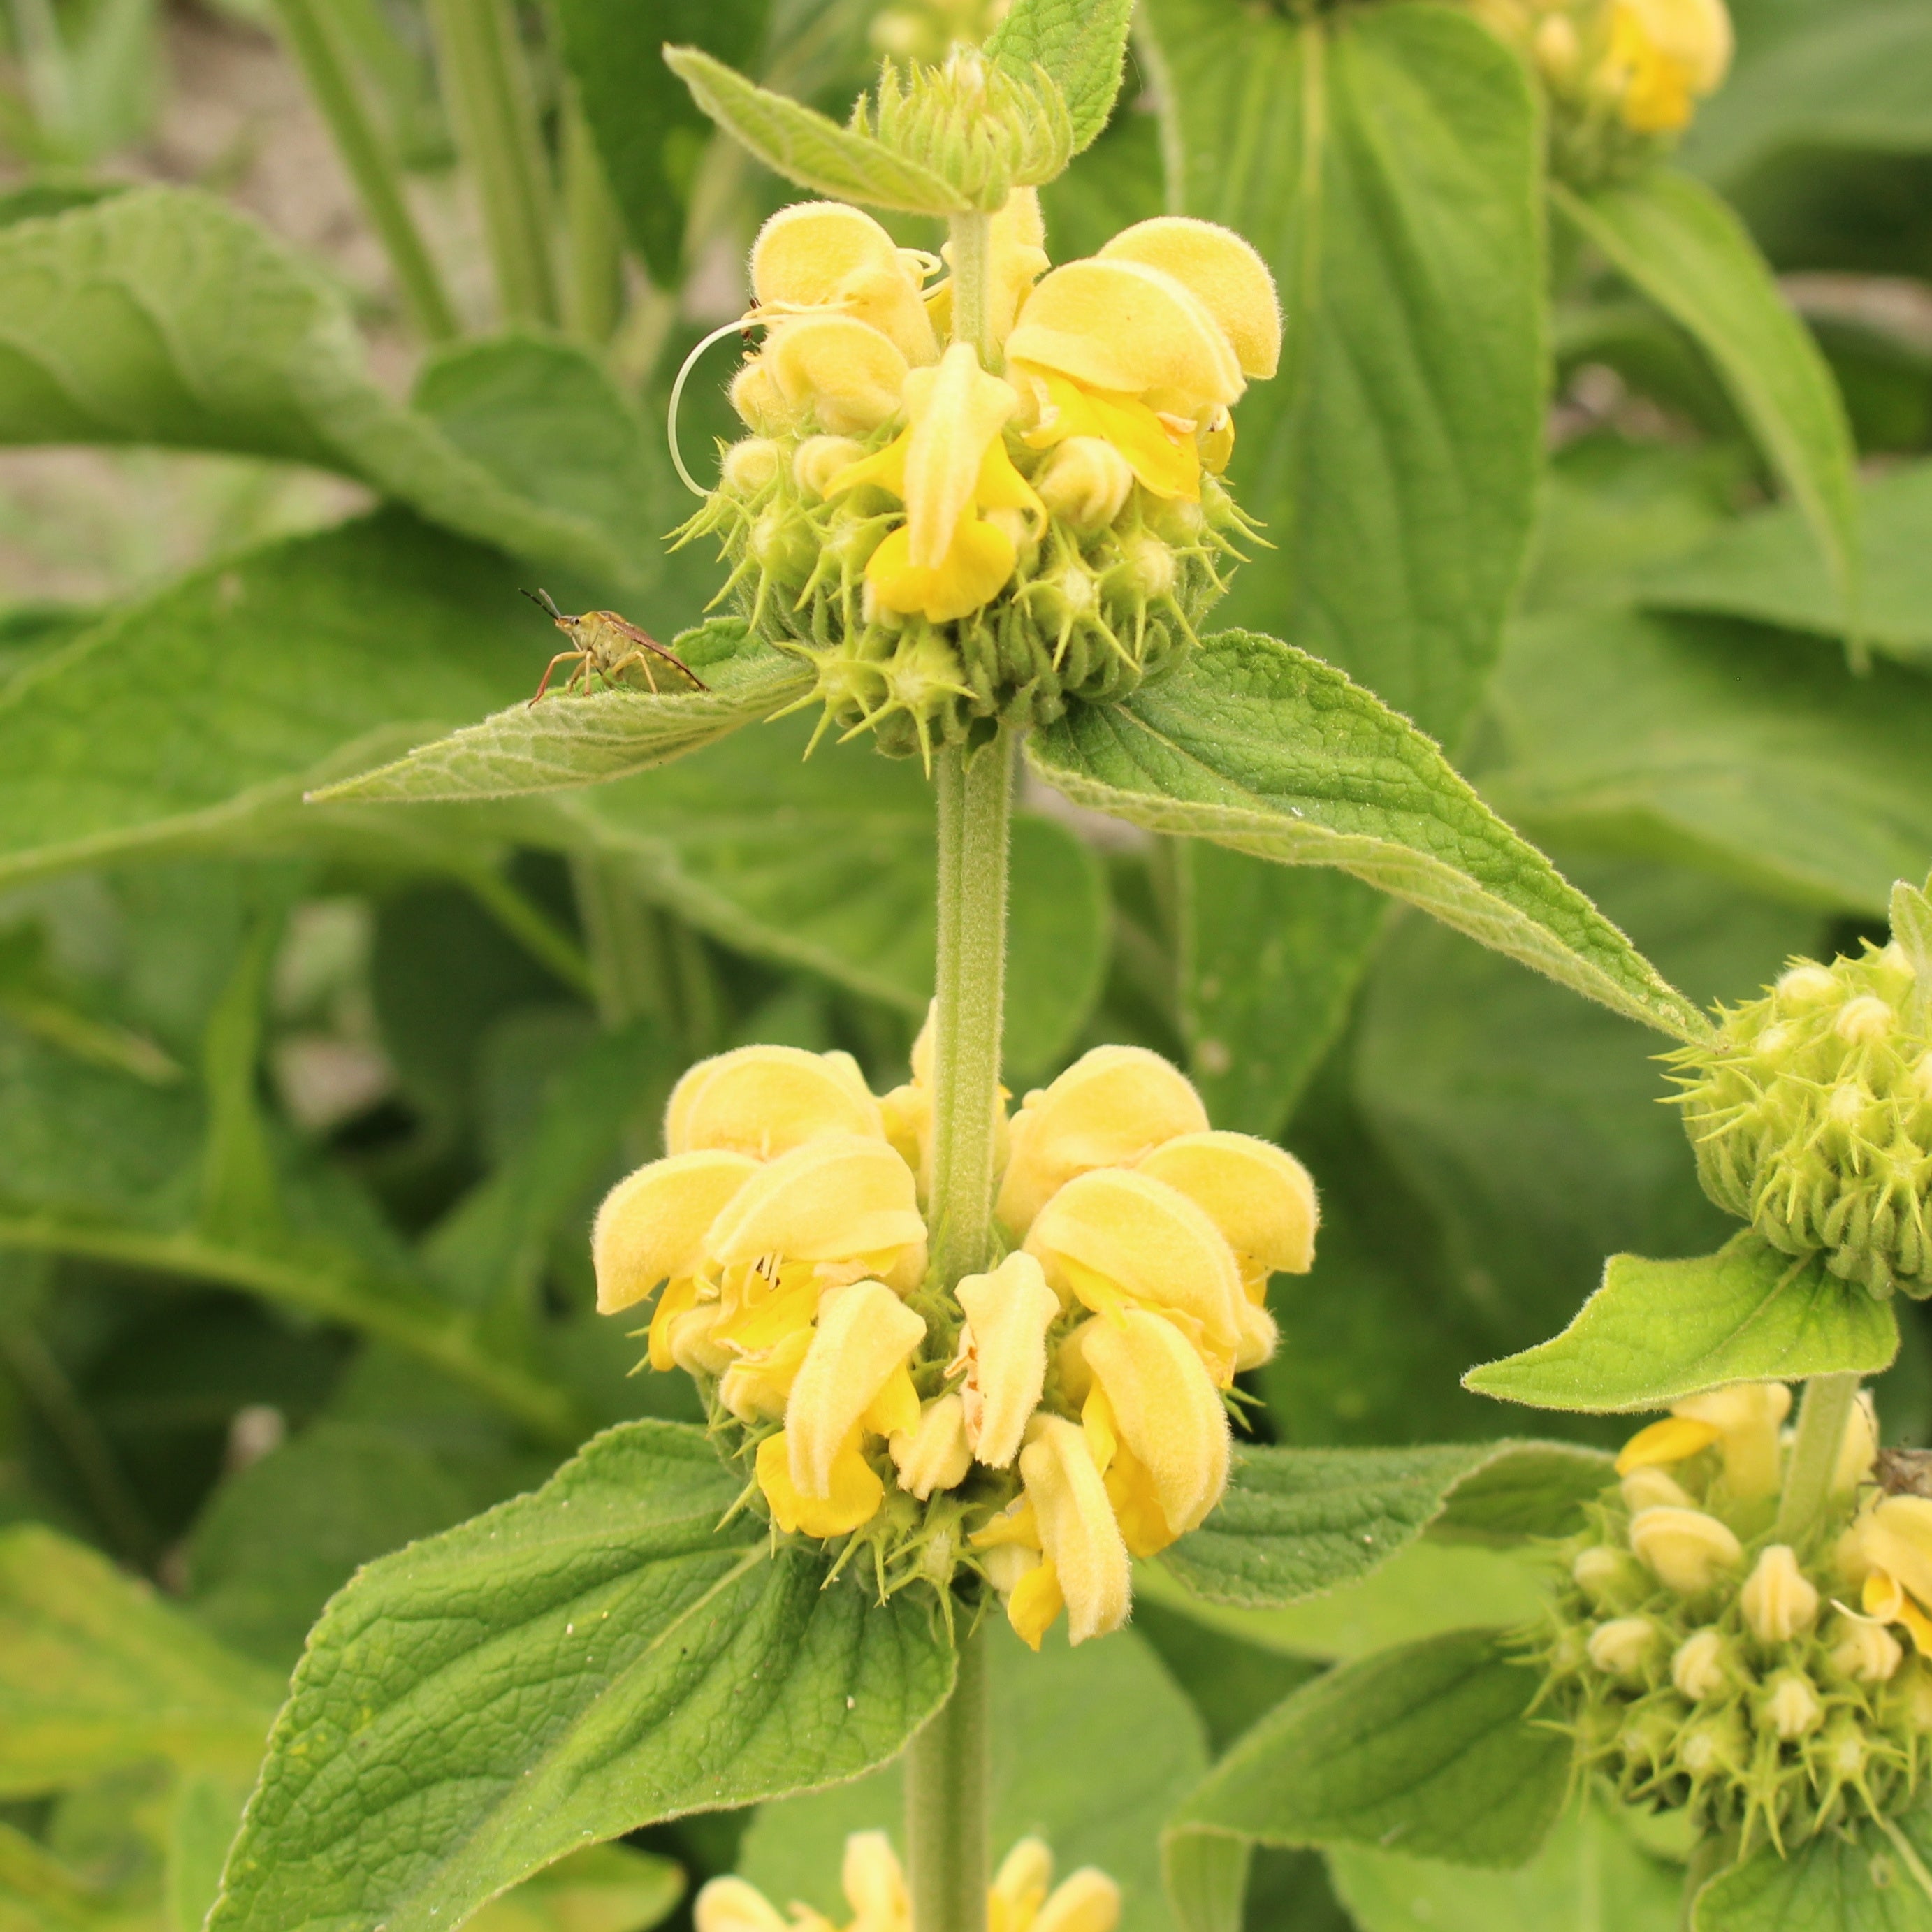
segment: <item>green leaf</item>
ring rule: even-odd
[[[1470,1371],[1464,1384],[1480,1394],[1536,1406],[1596,1412],[1624,1412],[1663,1408],[1688,1394],[1744,1379],[1796,1380],[1822,1373],[1882,1372],[1898,1352],[1898,1328],[1893,1308],[1828,1273],[1820,1259],[1796,1260],[1745,1230],[1712,1256],[1663,1262],[1621,1254],[1606,1262],[1602,1283],[1562,1334],[1534,1348]]]
[[[1738,218],[1706,188],[1684,176],[1659,170],[1636,181],[1580,195],[1557,184],[1550,190],[1557,208],[1626,277],[1691,334],[1709,355],[1768,458],[1796,502],[1827,561],[1846,629],[1856,639],[1862,630],[1862,541],[1855,478],[1856,454],[1842,403],[1819,350],[1778,292],[1771,272]]]
[[[1932,724],[1932,692],[1922,678],[1882,663],[1859,678],[1807,641],[1732,624],[1616,611],[1552,614],[1513,632],[1494,700],[1506,756],[1482,778],[1484,795],[1512,821],[1542,840],[1690,862],[1756,890],[1802,904],[1882,917],[1894,880],[1922,876],[1932,844],[1932,769],[1923,752]]]
[[[1706,1030],[1701,1016],[1644,962],[1624,936],[1483,804],[1427,738],[1338,670],[1274,638],[1230,632],[1208,640],[1180,672],[1114,706],[1084,706],[1028,741],[1028,755],[1042,776],[1077,802],[1161,832],[1202,837],[1283,863],[1330,865],[1422,908],[1445,923],[1632,1018],[1684,1038]]]
[[[614,0],[556,0],[559,47],[629,236],[659,288],[675,288],[682,278],[687,209],[710,129],[705,117],[660,56],[666,41],[692,42],[728,65],[742,68],[755,55],[769,8],[763,0],[662,0],[646,9]]]
[[[256,224],[212,196],[177,188],[147,188],[0,232],[0,442],[158,444],[277,458],[344,472],[462,533],[622,582],[646,583],[657,574],[658,548],[638,549],[600,518],[547,506],[458,447],[426,415],[398,407],[369,376],[344,303],[308,266]],[[559,460],[578,434],[608,440],[610,419],[573,407],[552,421]],[[595,369],[580,352],[526,344],[553,375],[561,357]]]
[[[1280,1131],[1343,1024],[1388,908],[1388,901],[1357,880],[1334,872],[1289,869],[1197,840],[1176,848],[1180,1018],[1190,1049],[1189,1070],[1216,1126],[1271,1138]]]
[[[1165,1846],[1165,1877],[1169,1900],[1183,1932],[1239,1932],[1244,1922],[1244,1906],[1254,1849],[1245,1839],[1208,1834],[1186,1834],[1174,1838]]]
[[[1510,1659],[1496,1632],[1457,1631],[1345,1665],[1296,1692],[1231,1749],[1174,1819],[1169,1839],[1204,1833],[1277,1845],[1366,1844],[1477,1867],[1510,1868],[1532,1857],[1555,1820],[1569,1780],[1572,1744],[1527,1718],[1540,1684],[1537,1672]]]
[[[322,803],[468,801],[578,789],[653,768],[700,748],[781,709],[810,686],[810,669],[748,635],[740,620],[722,618],[677,637],[669,646],[709,687],[693,692],[669,671],[662,694],[618,689],[580,697],[548,694],[539,705],[522,701],[382,766],[317,789],[312,801]]]
[[[1843,607],[1816,549],[1802,540],[1801,514],[1795,508],[1779,506],[1730,522],[1694,554],[1648,574],[1642,584],[1642,601],[1656,608],[1741,616],[1795,630],[1836,636],[1844,631]],[[1928,556],[1924,535],[1932,513],[1932,462],[1904,465],[1860,484],[1861,517],[1865,547],[1862,636],[1874,649],[1922,668],[1932,664],[1932,560]]]
[[[472,1932],[646,1932],[674,1910],[684,1890],[682,1875],[676,1864],[668,1859],[623,1845],[599,1845],[569,1855],[509,1893],[490,1904],[468,1922]]]
[[[1791,149],[1867,149],[1887,154],[1932,152],[1932,17],[1914,0],[1892,0],[1893,3],[1820,9],[1814,21],[1795,16],[1797,28],[1762,56],[1744,61],[1724,88],[1700,110],[1682,152],[1685,165],[1706,178],[1721,184],[1740,181],[1772,154]]]
[[[456,1924],[500,1890],[572,1850],[688,1810],[736,1805],[853,1777],[894,1754],[950,1692],[953,1666],[932,1600],[908,1591],[883,1606],[850,1574],[834,1583],[816,1546],[772,1546],[768,1527],[749,1513],[719,1527],[743,1486],[697,1428],[643,1421],[607,1431],[537,1492],[368,1567],[334,1600],[313,1634],[210,1921],[211,1932],[281,1932],[298,1923],[412,1932]]]
[[[1375,1450],[1245,1448],[1239,1451],[1228,1495],[1208,1522],[1164,1553],[1163,1566],[1197,1594],[1212,1602],[1257,1609],[1286,1605],[1346,1584],[1376,1568],[1432,1526],[1479,1540],[1513,1540],[1563,1532],[1582,1503],[1598,1494],[1610,1479],[1610,1462],[1600,1452],[1562,1444],[1506,1442]]]
[[[36,1525],[0,1530],[0,1795],[46,1792],[155,1756],[182,1766],[245,1773],[258,1758],[280,1690],[276,1676],[230,1652],[91,1550]]]
[[[1121,1932],[1168,1932],[1160,1894],[1160,1831],[1165,1820],[1207,1769],[1208,1757],[1198,1718],[1147,1644],[1131,1630],[1073,1649],[1056,1634],[1036,1657],[998,1618],[987,1632],[992,1735],[992,1852],[996,1863],[1017,1839],[1034,1832],[1048,1840],[1060,1875],[1091,1863],[1113,1876],[1124,1892]],[[902,1852],[903,1766],[897,1762],[853,1784],[761,1807],[744,1840],[737,1869],[776,1904],[801,1900],[842,1922],[840,1863],[846,1835],[866,1828],[887,1830]]]
[[[1043,70],[1065,97],[1072,127],[1075,154],[1088,147],[1106,128],[1121,84],[1132,4],[1130,0],[1018,0],[985,43],[985,52],[999,66],[1024,82],[1034,80],[1036,68]]]
[[[808,106],[760,87],[695,46],[667,46],[663,59],[686,85],[702,111],[759,160],[782,176],[824,195],[908,213],[944,216],[968,209],[968,201],[940,175],[894,152],[868,136],[845,129]]]
[[[1281,10],[1216,0],[1148,0],[1141,26],[1155,54],[1184,211],[1231,226],[1258,247],[1274,273],[1286,314],[1286,359],[1280,374],[1254,386],[1238,406],[1233,489],[1274,547],[1242,567],[1226,607],[1228,622],[1282,634],[1341,668],[1430,734],[1454,746],[1495,657],[1530,529],[1543,450],[1546,355],[1540,135],[1520,62],[1467,14],[1429,4]]]
[[[1691,1932],[1784,1932],[1784,1928],[1828,1928],[1828,1932],[1927,1932],[1932,1918],[1932,1822],[1922,1804],[1894,1822],[1894,1837],[1868,1820],[1841,1832],[1820,1834],[1781,1856],[1766,1846],[1743,1864],[1717,1874],[1698,1892],[1688,1922]]]
[[[1495,1932],[1498,1927],[1532,1928],[1543,1932],[1678,1932],[1682,1870],[1648,1854],[1600,1803],[1575,1808],[1558,1823],[1534,1858],[1513,1872],[1486,1872],[1357,1845],[1334,1847],[1328,1855],[1333,1881],[1361,1932]]]

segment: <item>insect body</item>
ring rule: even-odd
[[[1887,1496],[1911,1496],[1932,1499],[1932,1450],[1891,1448],[1878,1450],[1874,1471],[1874,1478]]]
[[[653,694],[658,690],[651,664],[653,656],[671,666],[698,691],[707,688],[701,680],[676,656],[614,611],[598,610],[571,616],[561,613],[548,592],[524,592],[540,606],[571,640],[571,647],[557,653],[550,661],[530,704],[533,706],[544,695],[557,665],[570,662],[574,666],[564,687],[566,694],[580,686],[587,692],[593,674],[611,686],[632,666],[642,669]]]

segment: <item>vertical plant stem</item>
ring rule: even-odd
[[[651,1017],[670,1028],[674,1023],[670,974],[661,921],[655,909],[640,893],[622,862],[604,855],[579,853],[570,857],[571,876],[589,958],[590,988],[599,1018],[607,1029],[615,1030],[641,1017]]]
[[[504,317],[508,321],[554,324],[559,318],[550,248],[549,200],[544,160],[511,0],[429,0],[428,10],[446,96],[463,158],[476,185]]]
[[[317,0],[274,0],[278,16],[308,88],[387,255],[412,319],[422,334],[431,342],[448,341],[458,333],[456,319],[437,268],[407,203],[402,176],[392,146],[381,136],[368,109],[338,35]]]
[[[1814,1529],[1827,1502],[1846,1425],[1858,1394],[1860,1378],[1856,1372],[1813,1376],[1806,1383],[1795,1440],[1786,1468],[1776,1526],[1779,1539],[1795,1546],[1801,1546]]]
[[[950,226],[952,339],[970,342],[974,346],[982,367],[994,368],[996,358],[988,320],[988,286],[991,216],[977,212],[951,217]]]
[[[989,1724],[984,1630],[968,1636],[960,1648],[956,1689],[950,1700],[908,1745],[906,1760],[905,1822],[914,1932],[986,1932],[990,1857]]]
[[[599,350],[611,340],[622,310],[623,236],[620,217],[583,109],[573,93],[564,116],[562,165],[568,260],[564,298],[566,326],[573,337]]]
[[[1012,742],[1005,730],[969,759],[964,747],[948,746],[937,758],[938,838],[938,935],[934,1033],[934,1170],[929,1214],[938,1272],[948,1284],[985,1267],[991,1258],[995,1135],[1001,1055]]]

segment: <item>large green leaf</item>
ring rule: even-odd
[[[711,127],[686,88],[660,57],[666,41],[694,44],[728,65],[744,68],[755,52],[768,10],[765,0],[662,0],[646,8],[621,0],[556,0],[560,48],[628,234],[660,288],[675,288],[682,277],[687,208]]]
[[[1876,1375],[1890,1365],[1898,1349],[1898,1326],[1892,1306],[1828,1274],[1818,1258],[1796,1261],[1746,1230],[1712,1256],[1664,1262],[1616,1255],[1606,1263],[1602,1284],[1561,1336],[1522,1353],[1470,1371],[1465,1384],[1480,1394],[1541,1407],[1608,1413],[1662,1408],[1684,1396],[1722,1383],[1850,1372]]]
[[[1682,1037],[1702,1033],[1702,1018],[1545,860],[1485,808],[1429,740],[1337,670],[1274,638],[1231,632],[1210,639],[1181,671],[1117,706],[1082,707],[1028,742],[1029,757],[1046,778],[1078,802],[1160,831],[1204,838],[1283,863],[1335,866],[1620,1012]]]
[[[1922,679],[1882,663],[1861,679],[1808,641],[1720,621],[1614,612],[1553,614],[1517,628],[1499,674],[1496,701],[1505,757],[1482,778],[1484,794],[1512,820],[1544,839],[1694,862],[1756,890],[1811,906],[1882,916],[1897,878],[1923,877],[1932,852],[1932,770],[1923,754],[1932,722],[1932,690]]]
[[[1748,1861],[1711,1879],[1697,1893],[1688,1922],[1691,1932],[1786,1932],[1786,1928],[1822,1927],[1832,1932],[1928,1932],[1932,1918],[1932,1822],[1922,1804],[1893,1823],[1895,1838],[1870,1821],[1813,1838],[1781,1857],[1774,1847],[1762,1846]]]
[[[909,1591],[883,1605],[852,1575],[832,1582],[815,1546],[772,1546],[767,1526],[750,1514],[718,1527],[742,1486],[698,1429],[644,1421],[607,1432],[538,1492],[366,1568],[334,1601],[313,1634],[209,1922],[213,1932],[284,1932],[299,1924],[417,1932],[454,1925],[501,1889],[584,1844],[691,1810],[730,1806],[848,1778],[892,1755],[949,1693],[953,1666],[932,1600]]]
[[[1780,296],[1769,269],[1737,216],[1710,191],[1688,177],[1660,170],[1631,182],[1600,188],[1586,197],[1557,184],[1551,191],[1562,212],[1618,269],[1693,335],[1704,348],[1804,518],[1828,562],[1848,629],[1858,631],[1862,567],[1858,507],[1854,484],[1856,453],[1842,402],[1817,347]]]
[[[1457,1631],[1372,1656],[1313,1680],[1249,1732],[1223,1758],[1174,1819],[1172,1836],[1215,1835],[1282,1845],[1402,1844],[1412,1855],[1484,1868],[1517,1866],[1534,1855],[1555,1820],[1568,1784],[1572,1747],[1570,1740],[1532,1724],[1527,1714],[1540,1684],[1538,1672],[1510,1659],[1495,1632]]]
[[[1033,82],[1035,68],[1042,69],[1064,97],[1071,119],[1076,154],[1090,146],[1106,125],[1120,86],[1132,4],[1127,0],[1017,0],[986,42],[986,52],[996,64],[1024,82]]]
[[[369,376],[345,305],[313,271],[253,222],[214,198],[185,190],[152,188],[0,231],[0,442],[152,443],[274,458],[344,471],[463,533],[621,581],[650,582],[658,562],[594,516],[548,504],[460,448],[426,415],[398,407]],[[587,372],[551,425],[557,466],[578,436],[608,441],[610,406],[624,407],[608,381]],[[575,351],[529,346],[551,372],[566,358],[590,373],[595,367]],[[604,409],[586,411],[578,398],[602,381]]]
[[[1646,1852],[1604,1807],[1594,1803],[1575,1809],[1556,1826],[1534,1859],[1512,1872],[1483,1871],[1358,1845],[1334,1847],[1328,1857],[1337,1891],[1363,1932],[1495,1932],[1500,1927],[1535,1928],[1535,1932],[1678,1932],[1682,1870]]]
[[[1075,1649],[1056,1636],[1035,1657],[1000,1620],[986,1634],[992,1707],[992,1854],[998,1861],[1018,1838],[1036,1832],[1050,1844],[1060,1875],[1090,1863],[1110,1874],[1124,1888],[1122,1932],[1168,1932],[1160,1890],[1159,1837],[1164,1820],[1208,1768],[1200,1720],[1144,1642],[1131,1631]],[[856,1782],[761,1808],[744,1842],[737,1868],[776,1904],[800,1900],[842,1921],[839,1865],[846,1835],[857,1830],[887,1830],[902,1850],[903,1767],[896,1763]]]
[[[1210,1602],[1258,1609],[1287,1605],[1353,1581],[1377,1568],[1430,1528],[1476,1540],[1504,1541],[1563,1533],[1582,1502],[1598,1494],[1610,1479],[1610,1462],[1600,1452],[1562,1444],[1506,1442],[1384,1450],[1247,1448],[1240,1452],[1228,1494],[1207,1524],[1177,1543],[1163,1557],[1164,1568]]]
[[[1647,576],[1641,586],[1643,602],[1660,608],[1742,616],[1797,630],[1834,635],[1844,629],[1841,606],[1822,560],[1802,538],[1798,512],[1782,506],[1760,512],[1726,526],[1706,547]],[[1866,554],[1862,634],[1874,649],[1922,667],[1932,663],[1932,563],[1924,537],[1932,511],[1932,463],[1904,466],[1861,484],[1860,493]]]
[[[226,1649],[144,1585],[133,1582],[93,1550],[35,1525],[0,1531],[0,1794],[46,1792],[155,1756],[183,1765],[245,1774],[258,1758],[280,1688],[276,1676]]]
[[[1472,18],[1444,6],[1403,4],[1284,13],[1214,0],[1150,0],[1142,22],[1157,52],[1186,212],[1231,225],[1259,247],[1273,268],[1284,305],[1287,360],[1280,376],[1255,387],[1238,407],[1234,491],[1276,547],[1244,566],[1228,605],[1232,622],[1284,634],[1341,667],[1432,735],[1454,740],[1492,660],[1530,528],[1543,434],[1545,355],[1538,140],[1520,64]]]

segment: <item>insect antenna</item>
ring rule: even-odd
[[[554,621],[560,623],[567,621],[546,590],[540,588],[534,592],[526,590],[521,590],[521,593],[547,613]]]

